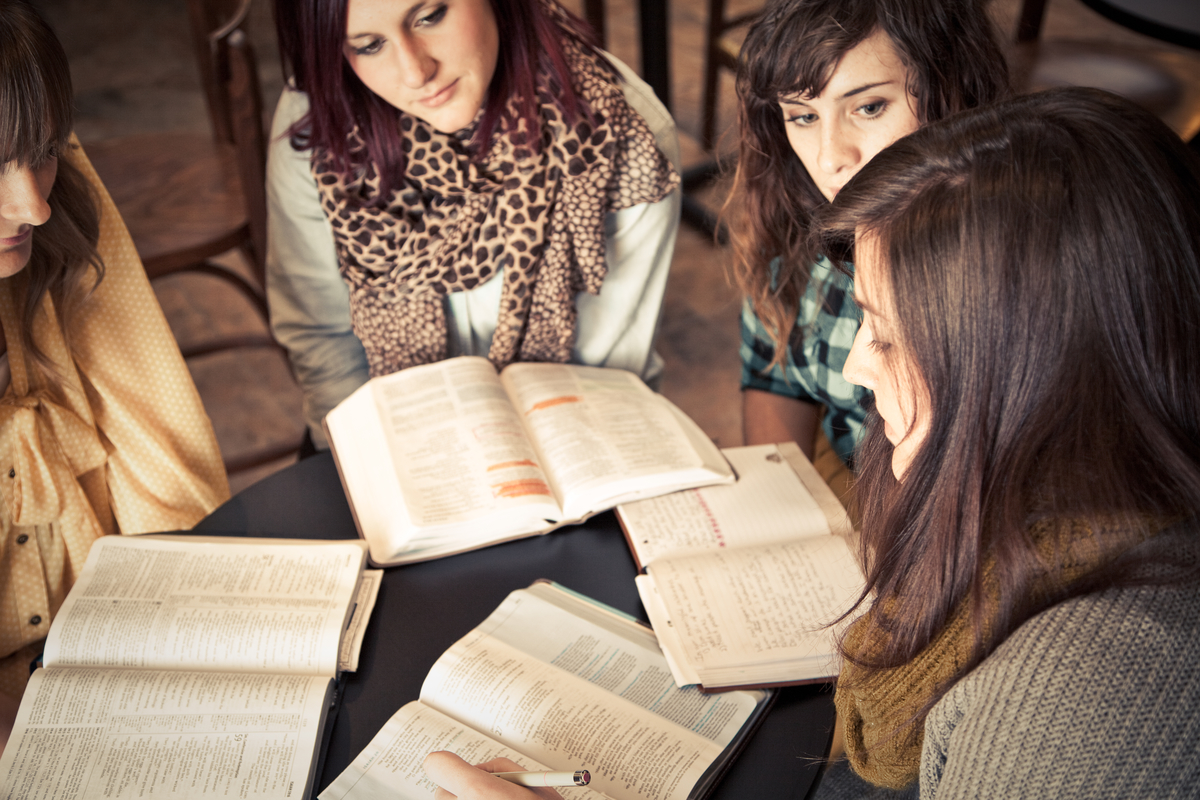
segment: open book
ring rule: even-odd
[[[360,638],[379,583],[362,581],[365,549],[360,541],[231,540],[108,536],[95,541],[82,572],[54,620],[45,646],[44,663],[31,677],[0,765],[0,799],[153,798],[180,800],[200,798],[306,798],[310,794],[326,717],[333,701],[342,640]]]
[[[400,708],[349,767],[322,792],[319,800],[422,799],[432,797],[435,787],[425,776],[421,762],[430,751],[451,750],[473,764],[505,755],[530,770],[589,770],[590,787],[564,790],[568,798],[611,798],[615,800],[683,800],[707,795],[769,706],[770,694],[760,691],[705,695],[675,686],[651,630],[617,611],[554,584],[539,582],[510,594],[494,613],[440,657],[424,681],[419,699]]]
[[[822,681],[837,676],[836,639],[847,623],[824,627],[849,609],[864,587],[864,577],[847,541],[855,534],[840,503],[795,443],[725,449],[724,453],[739,474],[737,484],[692,490],[620,506],[617,512],[636,560],[646,573],[636,578],[639,594],[679,686],[699,684],[706,690]]]
[[[329,413],[324,422],[351,509],[374,563],[383,566],[430,559],[547,531],[625,502],[690,487],[732,481],[733,473],[718,449],[689,418],[631,373],[616,369],[556,364],[511,364],[498,376],[488,360],[477,357],[459,357],[372,379]]]

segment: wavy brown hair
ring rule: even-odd
[[[899,483],[891,473],[891,446],[874,411],[859,455],[862,549],[869,591],[889,601],[889,614],[865,635],[885,646],[868,668],[903,665],[931,643],[957,605],[969,596],[975,615],[975,657],[958,671],[964,675],[1029,617],[1062,600],[1109,586],[1196,578],[1197,515],[1200,510],[1200,169],[1200,159],[1156,117],[1127,101],[1096,90],[1071,88],[1022,97],[952,117],[901,139],[864,166],[817,222],[825,253],[844,253],[857,235],[877,242],[879,285],[893,287],[895,340],[928,391],[930,428]],[[1056,594],[1034,591],[1038,575],[1055,566],[1040,561],[1030,532],[1035,523],[1084,522],[1104,545],[1149,536],[1149,540]],[[993,564],[997,595],[984,595],[984,562]],[[1152,535],[1177,522],[1173,535]],[[986,606],[990,613],[986,632],[980,618]]]
[[[68,151],[73,122],[71,81],[66,54],[51,29],[24,0],[4,0],[0,5],[0,156],[4,164],[39,165]],[[22,344],[49,381],[57,385],[59,377],[33,338],[33,321],[47,292],[54,301],[64,337],[70,348],[71,321],[81,305],[103,276],[103,265],[95,249],[99,236],[99,212],[87,178],[67,159],[59,157],[55,182],[47,200],[52,212],[49,220],[33,232],[30,261],[22,272],[27,285],[19,334]]]
[[[775,342],[775,361],[780,364],[817,254],[808,235],[814,211],[827,203],[788,143],[779,101],[783,98],[820,95],[844,54],[879,30],[886,32],[909,73],[908,91],[917,99],[917,117],[924,124],[958,111],[993,102],[1008,93],[1008,71],[981,0],[774,0],[749,31],[740,51],[737,77],[739,150],[732,191],[721,212],[729,230],[733,254],[732,273],[735,283],[748,296]],[[779,258],[774,274],[770,263]]]

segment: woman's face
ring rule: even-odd
[[[862,312],[863,320],[843,369],[843,375],[849,381],[874,392],[876,410],[883,420],[885,436],[893,445],[892,468],[897,480],[901,480],[918,448],[928,434],[930,425],[929,396],[916,368],[897,334],[894,296],[873,237],[859,237],[856,243],[854,289],[855,299]]]
[[[28,263],[31,253],[33,228],[46,222],[52,214],[47,199],[57,177],[57,157],[48,157],[35,164],[18,164],[15,160],[4,164],[0,173],[0,278],[7,278],[20,272]]]
[[[496,67],[499,45],[497,24],[489,0],[349,0],[344,54],[352,69],[367,87],[397,109],[424,120],[443,133],[452,133],[470,125],[482,107]]]
[[[792,97],[780,101],[785,128],[791,147],[826,200],[832,200],[843,185],[880,151],[898,139],[920,128],[916,110],[916,98],[907,91],[909,74],[887,33],[880,29],[843,55],[823,92],[817,97]]]

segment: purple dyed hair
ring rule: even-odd
[[[348,0],[274,0],[274,11],[281,52],[297,88],[309,95],[310,111],[287,131],[296,150],[315,148],[330,154],[336,169],[348,171],[357,163],[348,150],[347,134],[357,125],[365,142],[367,158],[380,169],[381,196],[386,197],[398,186],[407,166],[395,118],[400,112],[363,85],[343,57]],[[497,131],[514,130],[523,118],[529,131],[540,129],[536,77],[539,70],[549,72],[556,102],[569,123],[591,112],[573,87],[562,44],[564,34],[590,47],[593,39],[587,24],[562,8],[562,24],[555,20],[540,0],[490,0],[498,27],[500,46],[497,66],[484,106],[484,113],[472,143],[475,154],[486,154]],[[515,115],[509,108],[509,98],[517,98]],[[543,144],[538,139],[528,144],[537,152]]]

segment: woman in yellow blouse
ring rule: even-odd
[[[52,619],[86,559],[91,544],[98,536],[188,528],[228,497],[228,485],[210,423],[119,215],[72,134],[72,92],[65,53],[49,28],[23,0],[5,0],[0,5],[0,276],[0,743],[5,737],[19,698]]]

